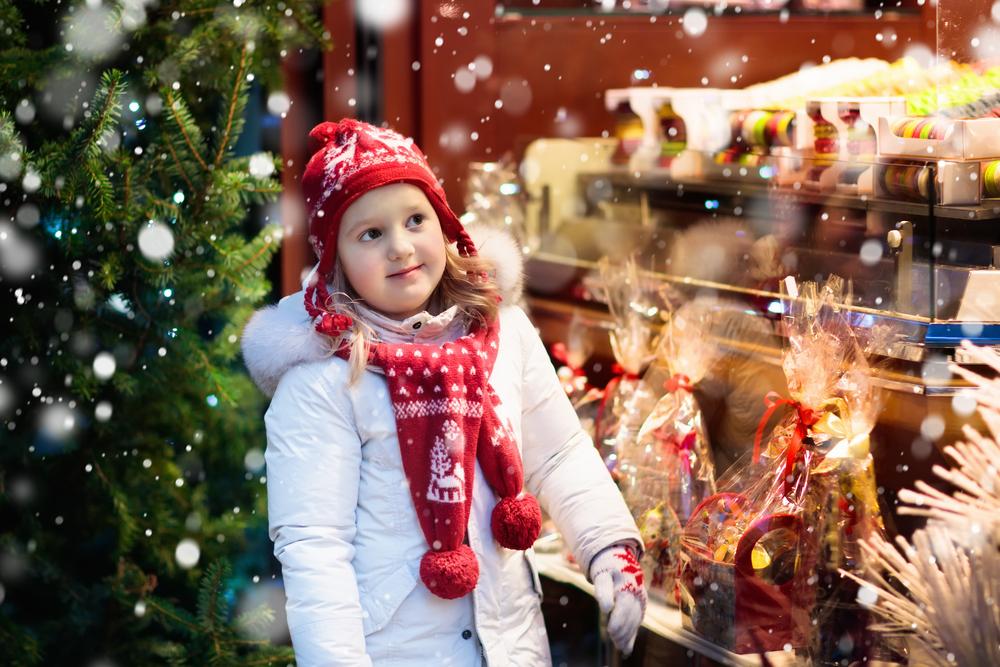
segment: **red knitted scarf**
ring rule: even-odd
[[[464,596],[475,587],[480,569],[474,553],[464,542],[471,505],[476,460],[492,490],[500,499],[491,516],[491,530],[498,544],[517,551],[529,548],[538,536],[542,516],[536,499],[522,490],[524,479],[521,458],[509,423],[502,423],[494,408],[501,402],[488,382],[498,351],[498,325],[495,320],[490,326],[480,326],[467,335],[443,345],[379,343],[372,346],[368,363],[384,369],[393,406],[402,460],[420,525],[430,549],[421,560],[420,578],[432,593],[447,600]],[[345,347],[337,355],[349,357]]]

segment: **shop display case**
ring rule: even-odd
[[[456,3],[421,3],[408,34],[382,37],[386,95],[381,108],[383,119],[419,139],[454,203],[462,200],[469,181],[483,185],[484,164],[514,156],[521,182],[510,179],[470,199],[504,203],[526,249],[526,305],[546,344],[563,343],[560,355],[599,388],[620,375],[608,335],[616,324],[606,302],[601,259],[616,267],[634,259],[642,289],[632,305],[653,332],[664,327],[664,314],[694,303],[711,315],[702,334],[718,351],[710,369],[694,388],[718,477],[736,468],[752,449],[770,394],[789,395],[781,361],[789,343],[787,277],[799,284],[840,276],[851,298],[842,308],[852,329],[868,335],[872,379],[880,407],[870,438],[878,505],[888,536],[911,534],[923,520],[895,512],[898,492],[920,480],[933,483],[932,469],[965,425],[980,426],[970,385],[950,371],[951,362],[983,372],[959,345],[963,339],[985,346],[1000,345],[1000,133],[988,102],[1000,84],[998,22],[992,0],[706,3],[472,0]],[[682,612],[661,597],[652,601],[644,627],[681,651],[658,653],[642,637],[629,664],[657,664],[655,655],[736,665],[797,664],[800,646],[748,655],[685,626]],[[589,591],[585,576],[557,553],[539,554],[538,565],[547,580]],[[329,117],[353,113],[358,86],[341,80],[327,90]],[[813,664],[838,664],[840,659],[901,662],[904,656],[867,651],[858,646],[819,656]],[[360,49],[339,21],[327,21],[335,38]],[[667,379],[651,362],[653,387]],[[613,656],[595,656],[592,664],[616,664]],[[831,621],[828,638],[842,630]]]
[[[895,515],[896,492],[931,477],[931,467],[944,461],[939,448],[958,439],[964,424],[979,426],[969,385],[948,370],[952,363],[983,370],[966,357],[959,343],[1000,346],[1000,135],[991,94],[972,85],[969,71],[992,83],[998,62],[967,51],[970,26],[989,20],[986,9],[942,1],[938,5],[937,60],[924,66],[928,76],[921,87],[874,94],[805,92],[790,106],[767,106],[775,99],[756,91],[647,87],[606,90],[604,105],[617,132],[608,137],[539,139],[526,147],[522,167],[528,199],[526,226],[538,246],[527,264],[528,306],[546,341],[585,341],[592,352],[583,370],[598,384],[614,376],[608,334],[615,327],[604,302],[600,261],[637,263],[642,289],[634,304],[654,330],[664,326],[664,313],[693,302],[713,313],[708,335],[721,354],[696,390],[719,474],[743,463],[766,408],[763,396],[789,394],[780,364],[788,344],[786,280],[818,282],[836,274],[846,281],[851,300],[843,307],[851,327],[869,337],[871,371],[881,407],[870,439],[878,497],[888,535],[909,535],[923,521]],[[655,600],[646,628],[701,655],[726,664],[758,664],[747,647],[721,646],[683,625],[678,611]],[[897,647],[882,652],[840,651],[839,657],[905,661],[906,650]],[[771,664],[795,660],[799,645],[766,655]],[[553,560],[550,576],[566,582],[573,577]],[[835,649],[820,655],[818,664],[836,664]]]

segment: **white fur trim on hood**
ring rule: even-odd
[[[252,378],[262,392],[269,396],[273,394],[283,374],[296,365],[329,357],[329,347],[321,334],[317,333],[304,307],[304,293],[299,291],[280,300],[278,304],[260,309],[250,319],[244,329],[241,343],[244,361]],[[505,304],[518,303],[523,287],[523,259],[516,241],[504,231],[480,225],[470,225],[467,229],[480,255],[496,266],[496,280]]]

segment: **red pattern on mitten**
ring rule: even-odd
[[[631,651],[646,609],[647,595],[636,549],[628,544],[617,544],[606,548],[595,556],[591,563],[590,574],[595,587],[595,597],[602,612],[609,614],[607,628],[609,634],[617,647],[627,656]]]

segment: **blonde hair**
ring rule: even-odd
[[[456,304],[459,308],[459,316],[464,316],[469,322],[470,327],[489,324],[497,318],[499,289],[493,277],[495,268],[490,261],[478,255],[463,257],[448,246],[446,250],[446,261],[443,275],[431,296],[428,308],[431,312],[437,314]],[[359,380],[367,365],[371,346],[379,340],[373,328],[365,322],[354,304],[364,302],[350,284],[340,265],[337,261],[332,271],[329,302],[324,305],[326,310],[339,312],[350,316],[354,322],[353,326],[338,337],[330,338],[330,354],[334,353],[346,341],[349,347],[350,384],[354,384]]]

